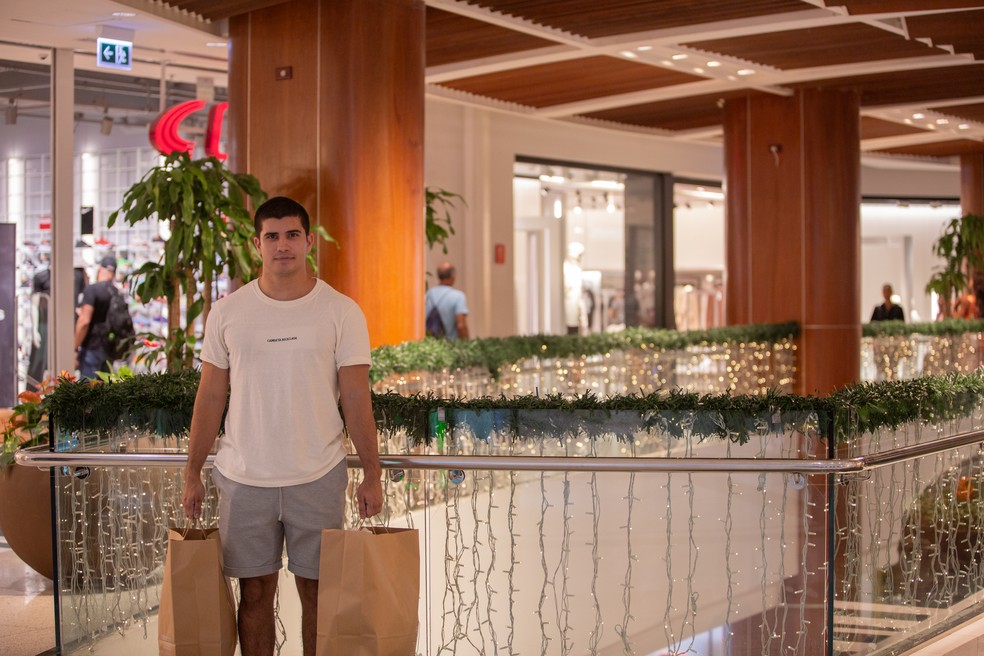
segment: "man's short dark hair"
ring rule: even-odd
[[[279,219],[296,216],[300,219],[306,235],[310,233],[310,221],[308,213],[302,205],[293,199],[282,196],[278,196],[269,199],[256,210],[254,217],[254,228],[257,236],[261,234],[263,221],[267,219]]]
[[[447,264],[443,264],[438,267],[437,272],[438,279],[442,281],[450,279],[455,276],[455,269],[453,265]]]

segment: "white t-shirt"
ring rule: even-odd
[[[356,303],[319,279],[310,293],[293,301],[278,301],[265,296],[255,280],[215,303],[208,318],[201,356],[203,361],[229,371],[231,394],[224,435],[220,436],[215,465],[226,478],[252,486],[275,487],[302,484],[320,478],[345,457],[346,449],[342,435],[343,425],[338,408],[337,369],[346,366],[371,364],[368,331],[364,315]]]

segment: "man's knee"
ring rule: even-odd
[[[266,602],[272,603],[276,593],[278,574],[271,574],[266,576],[245,578],[240,578],[240,591],[241,603],[256,604],[260,604]]]

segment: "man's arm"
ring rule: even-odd
[[[459,338],[464,339],[469,339],[470,336],[467,321],[467,314],[460,314],[456,314],[456,325]]]
[[[226,403],[229,383],[229,371],[205,362],[202,366],[201,376],[193,411],[187,464],[184,471],[184,487],[182,503],[187,517],[195,519],[200,518],[205,491],[201,475],[202,469],[215,441]]]
[[[341,404],[348,433],[360,459],[363,470],[363,479],[357,490],[357,498],[360,515],[363,519],[374,516],[382,510],[383,499],[376,427],[371,402],[370,388],[368,374],[370,365],[353,365],[340,368],[338,372],[338,382]]]
[[[94,308],[93,304],[85,304],[80,306],[74,334],[74,347],[76,351],[80,348],[87,334],[93,316]]]

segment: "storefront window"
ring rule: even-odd
[[[620,330],[628,326],[665,326],[669,298],[665,267],[672,269],[672,255],[667,252],[665,234],[666,215],[660,195],[662,174],[611,170],[536,161],[518,161],[514,169],[515,263],[518,333],[586,334]]]

